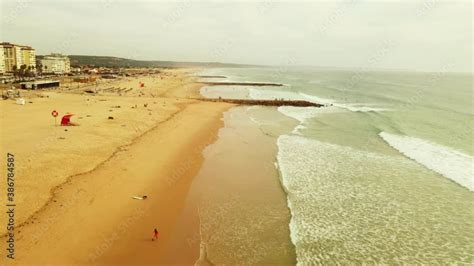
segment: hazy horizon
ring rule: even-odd
[[[447,2],[431,1],[337,1],[300,2],[246,1],[226,3],[221,1],[185,1],[167,2],[141,1],[137,2],[106,0],[97,2],[87,1],[8,1],[2,1],[2,24],[0,36],[1,41],[30,45],[41,55],[56,52],[74,55],[112,56],[140,60],[153,60],[187,62],[212,62],[282,66],[305,66],[339,68],[461,72],[472,72],[472,3],[468,1]]]

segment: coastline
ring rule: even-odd
[[[168,236],[166,232],[173,226],[173,218],[179,210],[179,201],[186,192],[192,179],[199,169],[202,159],[201,151],[215,139],[218,129],[222,126],[221,115],[232,105],[223,103],[206,103],[187,99],[171,98],[175,96],[189,95],[194,86],[180,86],[176,84],[173,91],[163,91],[170,98],[154,98],[158,101],[163,100],[163,105],[168,105],[166,114],[156,121],[150,121],[154,126],[140,126],[135,138],[128,140],[122,135],[121,144],[103,160],[91,169],[70,175],[61,183],[50,188],[50,197],[44,204],[23,221],[19,218],[16,230],[16,248],[18,254],[13,264],[36,263],[55,263],[82,264],[91,262],[95,264],[122,262],[126,252],[119,251],[124,245],[127,250],[135,249],[143,254],[143,263],[154,261],[157,258],[146,256],[142,239],[137,241],[137,236],[150,236],[154,226],[159,226],[162,231],[158,249],[166,243]],[[146,201],[137,201],[130,198],[137,194],[150,195]],[[137,204],[150,209],[142,213],[145,209],[136,209]],[[153,206],[164,206],[157,213]],[[123,232],[124,221],[130,221],[125,223],[129,230]],[[47,168],[42,171],[47,172],[58,168]],[[66,245],[70,252],[63,252]],[[63,158],[63,163],[67,165],[67,159]],[[119,256],[111,256],[118,251]],[[21,189],[18,194],[27,192]],[[66,97],[78,97],[73,94]],[[42,200],[36,200],[39,205]],[[107,247],[103,248],[105,242]]]
[[[277,112],[276,108],[263,106],[256,107],[236,106],[224,113],[224,125],[219,131],[219,138],[203,151],[205,160],[190,189],[182,213],[177,221],[173,239],[160,261],[164,264],[194,265],[233,265],[237,264],[250,265],[266,265],[270,264],[287,265],[296,265],[295,250],[290,238],[290,212],[287,205],[287,196],[283,190],[275,163],[277,150],[276,136],[290,131],[295,123]],[[273,123],[264,118],[272,117],[279,122]],[[182,257],[183,252],[193,257]]]

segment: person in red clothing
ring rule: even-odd
[[[159,233],[156,227],[154,230],[154,234],[152,240],[153,241],[156,239],[158,239]]]

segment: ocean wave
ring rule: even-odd
[[[289,91],[273,90],[266,90],[250,88],[249,91],[249,95],[251,99],[266,100],[280,99],[291,100],[301,100],[330,106],[334,106],[340,108],[345,109],[352,112],[379,112],[388,111],[390,110],[385,108],[373,106],[373,104],[363,103],[339,103],[334,100],[329,99],[307,94],[306,93]]]
[[[378,107],[373,104],[367,103],[339,103],[333,100],[328,99],[315,96],[303,93],[300,93],[305,99],[315,103],[317,103],[336,106],[337,107],[348,110],[352,112],[380,112],[389,111],[389,109]]]
[[[444,146],[421,139],[405,136],[396,135],[384,132],[380,132],[380,137],[390,145],[401,153],[428,168],[448,178],[471,191],[474,191],[474,157]]]
[[[297,120],[301,123],[304,123],[307,119],[315,117],[320,110],[320,108],[314,107],[303,108],[299,107],[287,106],[280,106],[282,107],[278,107],[278,111],[283,114],[287,116]]]
[[[314,103],[325,104],[330,105],[328,104],[334,105],[334,100],[332,100],[325,98],[320,97],[300,92],[299,95],[300,95],[304,98],[301,99],[307,100]]]
[[[305,127],[307,126],[305,126],[301,124],[297,126],[296,126],[291,133],[297,135],[301,135],[302,137],[302,135],[301,131],[307,128]]]
[[[376,107],[372,107],[366,106],[359,104],[335,104],[335,106],[346,109],[353,112],[383,112],[390,111],[389,109]]]
[[[460,191],[462,195],[452,197],[444,193],[447,189],[442,183],[431,180],[436,176],[416,162],[404,157],[366,151],[296,135],[282,135],[277,140],[278,150],[277,158],[282,186],[287,194],[287,202],[291,216],[289,225],[290,231],[290,238],[295,247],[298,265],[343,264],[401,264],[418,261],[422,264],[430,264],[441,261],[448,262],[456,262],[450,255],[460,252],[461,256],[468,256],[470,249],[463,240],[464,230],[453,230],[453,224],[459,228],[468,227],[471,215],[467,212],[462,212],[469,204],[465,197],[468,191]],[[393,258],[393,254],[403,254],[404,257]],[[450,217],[451,213],[458,213],[459,217]],[[452,243],[445,246],[438,243]],[[410,243],[410,245],[400,245],[400,243]],[[448,211],[440,214],[441,209]]]
[[[353,181],[366,176],[365,168],[359,166],[368,163],[378,165],[396,160],[389,165],[403,165],[405,161],[379,154],[361,151],[296,135],[282,135],[277,140],[278,149],[277,160],[280,172],[281,183],[287,194],[287,202],[291,215],[289,226],[290,230],[290,238],[296,249],[297,265],[308,265],[331,264],[335,261],[361,260],[368,254],[377,254],[373,246],[363,245],[365,233],[374,229],[359,226],[356,222],[366,218],[366,207],[375,208],[389,206],[388,199],[383,197],[374,199],[372,204],[361,203],[371,194],[367,191],[380,195],[384,193],[376,193],[377,184],[359,183]],[[384,167],[388,182],[392,182],[391,175],[392,171]],[[348,256],[354,249],[363,257],[355,258]],[[344,245],[333,245],[333,243],[344,243]],[[380,219],[390,218],[380,216]],[[348,213],[352,214],[346,217]]]
[[[279,108],[278,106],[278,111],[286,116],[290,117],[297,120],[302,124],[306,123],[308,120],[322,114],[344,112],[338,108],[332,107],[321,108],[315,107],[304,107],[284,106],[280,106]]]

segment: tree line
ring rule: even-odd
[[[24,64],[19,67],[17,65],[13,65],[12,69],[15,79],[19,79],[21,80],[27,77],[31,77],[40,76],[43,74],[43,70],[47,72],[47,66],[43,66],[42,64],[36,64],[36,66],[33,66]]]

